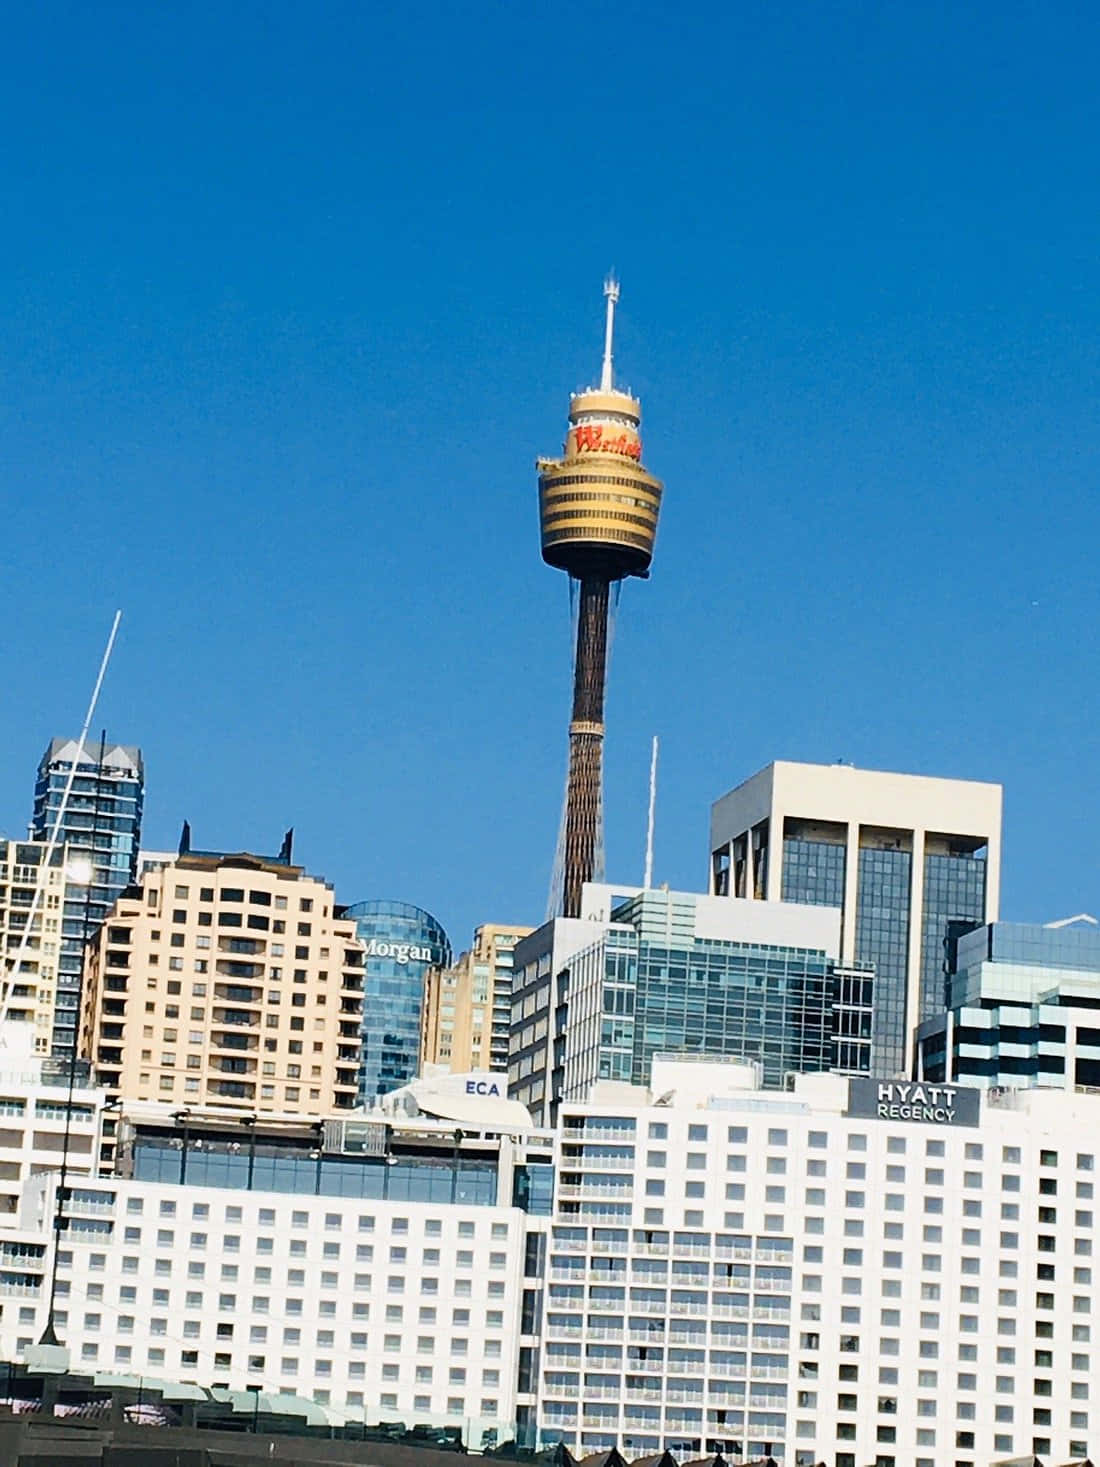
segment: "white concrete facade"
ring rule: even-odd
[[[68,1108],[68,1076],[65,1064],[45,1059],[35,1051],[40,1037],[35,1025],[10,1020],[0,1025],[0,1220],[14,1220],[19,1209],[22,1184],[28,1177],[60,1166]],[[69,1145],[69,1170],[74,1176],[87,1175],[98,1168],[105,1092],[78,1084],[73,1089]],[[42,1077],[45,1067],[51,1067],[48,1081]]]
[[[852,963],[860,956],[857,945],[860,910],[860,852],[865,850],[904,851],[910,854],[907,913],[914,914],[905,934],[904,1053],[900,1071],[912,1070],[913,1034],[920,1010],[926,857],[984,848],[984,910],[976,914],[978,921],[998,920],[1003,790],[998,784],[860,769],[844,764],[828,765],[775,761],[712,804],[708,890],[714,895],[782,901],[785,884],[784,840],[793,831],[805,839],[844,847],[843,888],[836,903],[842,910],[842,961]]]
[[[340,1419],[460,1426],[465,1440],[477,1448],[488,1431],[506,1441],[514,1432],[525,1216],[515,1208],[289,1195],[108,1178],[81,1181],[66,1209],[70,1219],[61,1259],[57,1330],[76,1370],[115,1372],[155,1380],[181,1381],[311,1397]],[[46,1289],[23,1284],[0,1318],[0,1354],[18,1360],[39,1337],[45,1322]],[[55,1174],[27,1183],[15,1245],[47,1238],[54,1211]]]
[[[1093,1277],[1094,1217],[1100,1098],[1030,1091],[998,1105],[983,1098],[976,1127],[847,1114],[848,1082],[830,1075],[802,1077],[791,1095],[752,1091],[743,1068],[656,1064],[650,1092],[598,1085],[589,1104],[562,1107],[557,1201],[549,1249],[539,1413],[540,1436],[563,1439],[577,1454],[617,1443],[627,1458],[669,1447],[693,1457],[720,1447],[732,1461],[773,1455],[782,1462],[850,1467],[976,1467],[1032,1452],[1053,1463],[1097,1455],[1100,1372]]]

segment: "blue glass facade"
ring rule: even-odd
[[[824,951],[690,937],[688,922],[677,923],[677,899],[645,893],[616,908],[612,921],[634,927],[636,932],[609,930],[603,946],[604,975],[599,1077],[648,1084],[654,1053],[692,1053],[760,1061],[766,1086],[781,1087],[788,1072],[825,1071],[839,1066],[865,1072],[869,1063],[872,987],[870,974],[852,975],[844,985]],[[667,936],[653,940],[662,928]]]
[[[874,966],[874,1015],[872,1033],[873,1073],[881,1075],[897,1074],[904,1066],[905,1053],[908,953],[912,854],[908,851],[890,848],[866,847],[859,851],[858,905],[856,927],[856,960]]]
[[[922,924],[919,1022],[943,1013],[948,1004],[946,940],[959,923],[982,923],[985,915],[986,885],[986,860],[980,856],[929,853],[925,856]]]
[[[136,879],[144,793],[143,761],[138,748],[88,741],[79,759],[59,837],[68,847],[68,859],[87,859],[92,867],[91,885],[70,883],[66,886],[51,1048],[55,1055],[68,1055],[76,1039],[78,997],[84,942],[98,929],[120,893]],[[78,748],[77,740],[53,739],[39,765],[35,789],[32,828],[35,838],[49,840],[58,825],[63,795]]]
[[[787,836],[784,840],[781,899],[785,901],[842,908],[844,900],[846,861],[846,845],[842,842],[827,842]]]
[[[428,912],[410,904],[384,900],[360,902],[346,909],[345,916],[356,921],[357,936],[365,943],[363,1013],[361,1031],[360,1104],[364,1104],[415,1079],[418,1067],[425,976],[429,968],[452,964],[451,946],[442,925]]]

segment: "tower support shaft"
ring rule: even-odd
[[[597,850],[601,840],[602,802],[602,760],[610,582],[606,575],[590,574],[581,577],[577,626],[564,849],[564,916],[579,917],[583,882],[593,880]]]

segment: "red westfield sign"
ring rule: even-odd
[[[641,441],[637,438],[620,432],[616,437],[609,433],[605,436],[603,427],[599,425],[582,425],[574,429],[577,452],[591,451],[618,454],[640,461],[641,453]]]

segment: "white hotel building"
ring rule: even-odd
[[[475,1450],[488,1440],[564,1441],[577,1455],[616,1444],[628,1459],[669,1447],[683,1460],[721,1449],[731,1462],[771,1455],[783,1463],[852,1467],[976,1467],[1033,1453],[1049,1464],[1098,1455],[1100,1367],[1092,1271],[1100,1096],[1037,1090],[1006,1095],[878,1093],[878,1081],[802,1076],[790,1092],[756,1089],[751,1066],[657,1058],[650,1089],[601,1081],[586,1102],[563,1102],[557,1133],[526,1131],[520,1107],[467,1089],[467,1076],[420,1082],[388,1099],[389,1114],[341,1118],[309,1152],[277,1139],[278,1117],[255,1147],[241,1147],[153,1106],[123,1127],[118,1153],[133,1175],[80,1180],[63,1249],[59,1327],[77,1369],[314,1397],[338,1419],[457,1425]],[[32,1290],[0,1316],[0,1354],[19,1359],[40,1335],[46,1301]],[[20,1237],[48,1240],[54,1177],[35,1177],[24,1185]],[[364,1157],[381,1196],[347,1195]]]

